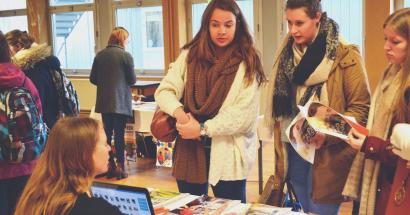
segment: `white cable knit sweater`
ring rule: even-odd
[[[210,158],[209,183],[213,185],[217,184],[219,180],[242,180],[246,178],[255,159],[257,138],[256,137],[256,123],[259,107],[259,88],[255,79],[250,86],[245,88],[244,81],[246,67],[243,61],[239,67],[233,83],[230,90],[217,115],[212,119],[207,120],[205,123],[208,135],[212,138],[211,154]],[[175,62],[170,64],[169,71],[162,81],[155,93],[155,99],[161,110],[171,115],[179,107],[184,105],[179,101],[183,95],[185,85],[187,68],[186,59],[189,51],[183,50]]]

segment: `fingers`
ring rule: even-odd
[[[360,150],[365,140],[366,136],[358,132],[352,128],[350,132],[348,134],[348,140],[346,141],[351,147],[355,149]]]
[[[352,128],[350,132],[349,133],[351,132],[356,139],[364,139],[366,136],[363,134],[357,131],[356,129]]]
[[[199,137],[200,137],[200,126],[198,121],[193,117],[191,113],[187,113],[189,120],[188,122],[181,124],[183,123],[176,123],[176,128],[178,132],[183,139],[195,139]]]

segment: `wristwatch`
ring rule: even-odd
[[[204,123],[200,123],[200,135],[203,136],[207,136],[207,131],[206,127]]]

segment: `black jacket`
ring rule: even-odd
[[[45,44],[41,45],[35,46],[29,49],[20,50],[14,57],[14,63],[19,67],[25,72],[26,76],[30,78],[36,87],[39,93],[43,109],[43,118],[48,127],[51,129],[57,120],[58,118],[58,95],[51,75],[50,70],[60,70],[60,62],[57,57],[51,55],[51,51],[50,47]]]

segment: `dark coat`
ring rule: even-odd
[[[17,66],[21,68],[25,72],[26,76],[30,78],[36,87],[39,93],[43,110],[43,118],[48,127],[51,129],[57,120],[59,112],[58,107],[58,96],[52,77],[51,70],[56,70],[60,69],[60,62],[57,57],[51,55],[51,48],[45,44],[41,44],[43,45],[34,46],[29,49],[24,49],[20,51],[15,55],[13,59]]]
[[[114,113],[132,116],[132,106],[131,85],[135,84],[136,80],[136,76],[134,72],[134,65],[132,56],[122,48],[120,46],[110,45],[98,53],[94,59],[90,76],[90,82],[97,86],[97,95],[95,111],[99,113]]]

